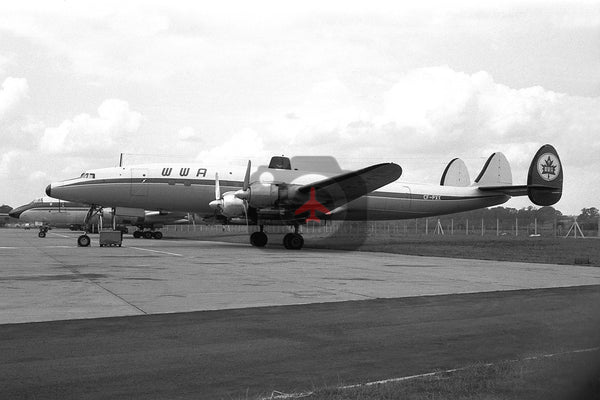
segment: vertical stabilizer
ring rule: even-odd
[[[465,162],[458,158],[455,158],[447,165],[441,178],[440,185],[444,186],[448,186],[465,187],[471,184],[470,178]]]
[[[556,150],[552,145],[546,144],[539,149],[533,159],[529,169],[527,183],[528,191],[528,195],[531,201],[537,205],[544,206],[552,205],[559,201],[562,195],[563,181],[563,169],[560,159]]]
[[[510,166],[504,154],[500,152],[496,152],[491,155],[486,162],[482,170],[476,179],[475,184],[480,187],[507,185],[512,185],[512,174]]]

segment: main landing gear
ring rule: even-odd
[[[250,242],[253,246],[258,247],[263,247],[267,244],[268,240],[268,238],[265,232],[264,231],[264,225],[260,225],[260,230],[261,231],[252,233],[250,237]]]
[[[298,225],[294,225],[294,233],[289,233],[284,236],[283,240],[284,248],[292,250],[300,250],[304,244],[304,240],[302,236],[298,231],[299,227]],[[263,247],[268,243],[268,238],[264,230],[264,225],[260,225],[260,231],[252,233],[250,237],[250,242],[253,246],[258,247]]]
[[[163,235],[162,232],[158,231],[146,231],[138,230],[133,232],[133,237],[137,239],[138,238],[152,239],[153,238],[158,240],[162,239]]]

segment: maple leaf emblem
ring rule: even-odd
[[[556,169],[557,167],[553,162],[549,155],[548,158],[541,164],[542,170],[542,174],[547,175],[556,175]]]

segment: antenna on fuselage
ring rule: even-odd
[[[120,156],[119,167],[122,167],[123,157],[123,153],[120,153]]]

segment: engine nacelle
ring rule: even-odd
[[[241,217],[245,217],[244,205],[244,201],[236,197],[233,192],[227,192],[222,195],[221,203],[219,206],[219,210],[222,215],[228,218]]]
[[[248,200],[250,206],[256,208],[261,208],[270,207],[276,204],[280,199],[279,186],[274,184],[264,183],[256,183],[251,185]]]

